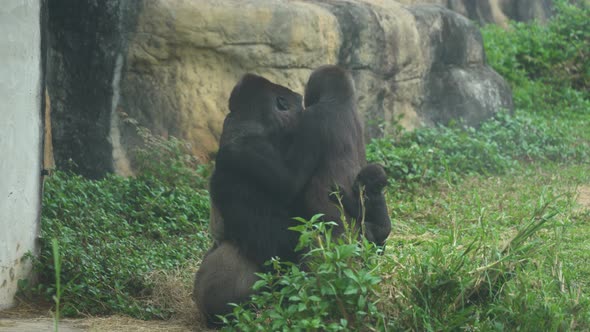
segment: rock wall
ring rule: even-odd
[[[0,63],[0,99],[4,102],[0,109],[0,150],[2,154],[0,161],[0,310],[13,305],[19,279],[30,278],[31,262],[23,258],[26,253],[35,252],[40,208],[41,181],[43,97],[43,47],[41,29],[44,1],[22,0],[4,0],[0,8]]]
[[[444,6],[465,16],[483,25],[491,23],[503,26],[507,26],[509,20],[527,22],[537,20],[542,22],[547,20],[551,16],[553,8],[553,0],[398,0],[406,4],[435,4]]]
[[[122,74],[120,110],[159,135],[181,137],[192,143],[194,154],[205,159],[216,149],[223,120],[227,111],[227,101],[232,87],[245,72],[254,72],[301,93],[311,69],[326,63],[337,63],[341,39],[336,18],[323,8],[308,3],[265,0],[259,1],[228,1],[205,0],[197,2],[187,1],[147,1],[138,19],[137,30],[130,34],[129,49],[126,60],[127,65]],[[122,126],[124,141],[133,144],[134,128]]]
[[[99,177],[112,170],[126,175],[132,172],[130,152],[139,142],[132,122],[151,129],[155,135],[182,137],[191,143],[195,155],[206,161],[216,151],[222,123],[227,111],[227,100],[234,83],[246,72],[253,72],[301,93],[311,70],[323,64],[336,63],[352,70],[358,92],[358,106],[365,120],[367,136],[381,136],[396,120],[408,129],[442,123],[461,118],[468,125],[475,126],[499,110],[512,108],[511,93],[503,79],[487,66],[479,30],[467,18],[441,6],[416,4],[412,1],[360,0],[339,1],[301,0],[207,0],[193,1],[171,0],[109,0],[101,2],[74,0],[52,0],[50,4],[51,50],[49,91],[52,102],[53,139],[57,168],[70,166],[68,159],[74,160],[78,171],[88,176]]]
[[[115,170],[115,163],[113,159],[113,143],[111,137],[111,114],[117,103],[116,89],[117,85],[115,71],[123,65],[128,32],[135,28],[134,16],[139,10],[139,0],[50,0],[48,4],[49,21],[48,26],[48,48],[47,83],[51,104],[52,140],[56,167],[60,169],[71,169],[90,178],[97,178]]]

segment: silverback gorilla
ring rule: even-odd
[[[230,312],[229,302],[238,303],[247,299],[252,292],[251,287],[256,279],[255,272],[263,271],[263,262],[275,256],[295,263],[300,259],[294,250],[298,234],[287,229],[295,224],[291,217],[298,216],[309,218],[317,213],[324,213],[326,220],[340,221],[340,213],[330,198],[330,192],[336,189],[340,190],[345,211],[348,216],[365,223],[365,234],[370,241],[383,244],[390,231],[391,225],[382,191],[387,182],[383,167],[373,164],[366,166],[362,127],[356,111],[353,80],[347,72],[335,66],[324,66],[314,71],[309,79],[305,93],[305,112],[301,108],[301,96],[286,88],[272,83],[262,77],[246,74],[233,89],[229,102],[230,113],[225,121],[214,173],[210,185],[212,212],[211,221],[216,244],[205,257],[195,279],[195,299],[200,309],[212,323],[215,315]],[[360,193],[364,193],[364,206],[360,202]],[[334,231],[341,232],[342,226]]]

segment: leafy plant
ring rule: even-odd
[[[555,1],[555,15],[546,25],[512,22],[510,29],[506,30],[491,24],[482,29],[488,63],[512,84],[516,107],[533,111],[553,111],[556,105],[558,110],[566,107],[574,100],[576,105],[580,103],[586,107],[572,109],[578,111],[587,112],[590,87],[590,28],[588,24],[590,17],[590,7],[582,4],[573,4],[564,0]]]
[[[57,172],[45,182],[42,216],[42,226],[39,257],[33,259],[41,281],[33,290],[49,299],[61,285],[61,302],[56,303],[56,311],[62,309],[63,315],[123,313],[142,318],[167,317],[172,313],[170,308],[162,307],[149,299],[154,286],[149,277],[156,271],[181,267],[202,254],[210,242],[205,232],[208,223],[209,203],[208,193],[204,190],[207,167],[197,165],[196,160],[188,155],[187,146],[181,141],[174,138],[168,139],[153,136],[146,130],[142,134],[146,141],[146,147],[137,150],[138,173],[136,178],[124,178],[112,175],[95,182],[71,173]],[[59,239],[59,248],[56,243],[54,249],[67,253],[59,264],[53,265],[55,257],[48,239]]]
[[[367,160],[381,163],[398,186],[410,188],[418,184],[432,183],[441,179],[453,182],[467,174],[481,174],[486,175],[501,174],[517,166],[517,161],[582,161],[588,157],[588,143],[578,143],[570,133],[568,124],[559,124],[540,117],[535,117],[519,110],[514,116],[504,112],[496,114],[496,117],[485,122],[478,129],[453,127],[422,128],[403,133],[395,139],[388,137],[372,140],[367,147]]]
[[[53,238],[51,244],[54,259],[55,279],[55,294],[53,297],[55,304],[55,312],[53,313],[54,325],[54,331],[56,332],[59,330],[60,308],[62,291],[61,284],[61,258],[59,250],[59,245],[57,239]]]
[[[139,126],[133,121],[127,118],[126,122],[134,125],[139,136],[143,142],[142,146],[133,150],[134,167],[138,175],[143,179],[151,178],[172,186],[178,185],[182,184],[194,188],[206,188],[211,169],[211,165],[202,162],[196,157],[192,153],[190,144],[182,140],[172,136],[167,138],[152,134],[150,130]]]
[[[43,204],[40,254],[35,263],[40,281],[36,292],[49,298],[55,293],[57,282],[50,239],[58,238],[60,252],[66,252],[61,261],[62,309],[63,315],[90,314],[105,314],[119,312],[138,317],[167,317],[170,313],[166,309],[151,306],[149,298],[152,286],[147,275],[156,270],[178,267],[201,255],[209,243],[205,230],[207,224],[209,205],[207,193],[187,187],[170,187],[154,179],[144,180],[120,177],[112,175],[98,181],[87,180],[79,176],[58,171],[46,181]]]
[[[439,235],[431,241],[416,241],[409,238],[398,238],[397,245],[388,247],[384,256],[377,255],[376,248],[365,240],[359,241],[352,231],[337,239],[331,236],[329,223],[319,223],[316,217],[293,228],[301,233],[299,248],[307,248],[303,267],[272,260],[275,273],[261,274],[254,288],[259,291],[248,303],[236,306],[232,314],[225,317],[226,330],[253,331],[273,330],[292,331],[381,331],[390,330],[447,331],[471,328],[487,330],[500,327],[518,329],[527,321],[531,327],[559,328],[573,324],[588,324],[580,315],[562,321],[563,316],[577,308],[575,297],[561,296],[559,300],[553,300],[565,289],[572,292],[558,275],[546,275],[547,270],[559,268],[552,259],[559,236],[548,237],[546,231],[561,229],[555,218],[561,213],[562,200],[544,192],[532,214],[523,220],[511,220],[517,227],[499,234],[490,216],[481,211],[478,223],[470,228],[467,224],[455,225],[461,228],[438,228]],[[513,294],[519,287],[526,287],[535,297]],[[546,310],[538,303],[539,299],[558,307]],[[541,264],[544,272],[532,275]],[[542,313],[543,321],[533,321]],[[548,285],[534,285],[541,280]]]
[[[301,232],[298,250],[308,249],[304,255],[304,267],[277,261],[272,262],[276,272],[260,275],[261,279],[253,287],[261,292],[253,297],[250,303],[235,308],[231,317],[225,318],[226,323],[231,324],[231,328],[243,331],[265,330],[300,331],[330,331],[379,329],[385,326],[385,317],[377,307],[379,296],[381,279],[376,271],[378,266],[377,248],[365,240],[358,242],[357,237],[352,229],[348,229],[346,236],[336,239],[331,237],[331,223],[319,222],[316,215],[309,221],[298,219],[302,224],[291,229]],[[250,308],[255,307],[256,313]]]

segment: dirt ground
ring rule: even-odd
[[[210,331],[202,326],[197,322],[190,322],[178,320],[160,321],[145,321],[123,316],[114,315],[106,317],[94,317],[71,319],[60,319],[59,324],[59,332],[101,332],[105,331],[120,332],[160,332],[164,331],[179,332],[206,331]],[[22,304],[17,307],[0,312],[0,331],[5,332],[54,332],[54,322],[49,309],[32,308],[26,304]]]
[[[201,330],[171,321],[147,321],[135,320],[131,318],[116,316],[101,318],[69,319],[62,319],[59,323],[59,332],[114,331],[118,332],[129,331],[150,332],[161,331],[183,332],[188,331],[199,331]],[[0,331],[7,332],[54,332],[54,323],[52,319],[43,317],[31,318],[20,317],[12,319],[4,318],[0,318]]]
[[[578,192],[577,201],[581,208],[582,209],[590,209],[590,186],[582,186],[578,188]]]

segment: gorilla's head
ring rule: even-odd
[[[355,100],[355,91],[354,82],[350,73],[343,68],[333,65],[326,65],[316,69],[311,74],[305,89],[305,107],[308,107],[319,102],[340,103],[347,103]]]
[[[302,100],[302,96],[285,87],[273,83],[263,77],[252,74],[245,74],[232,90],[229,100],[230,115],[237,120],[248,122],[254,122],[260,125],[266,133],[271,133],[290,129],[294,128],[299,114],[303,109]]]

